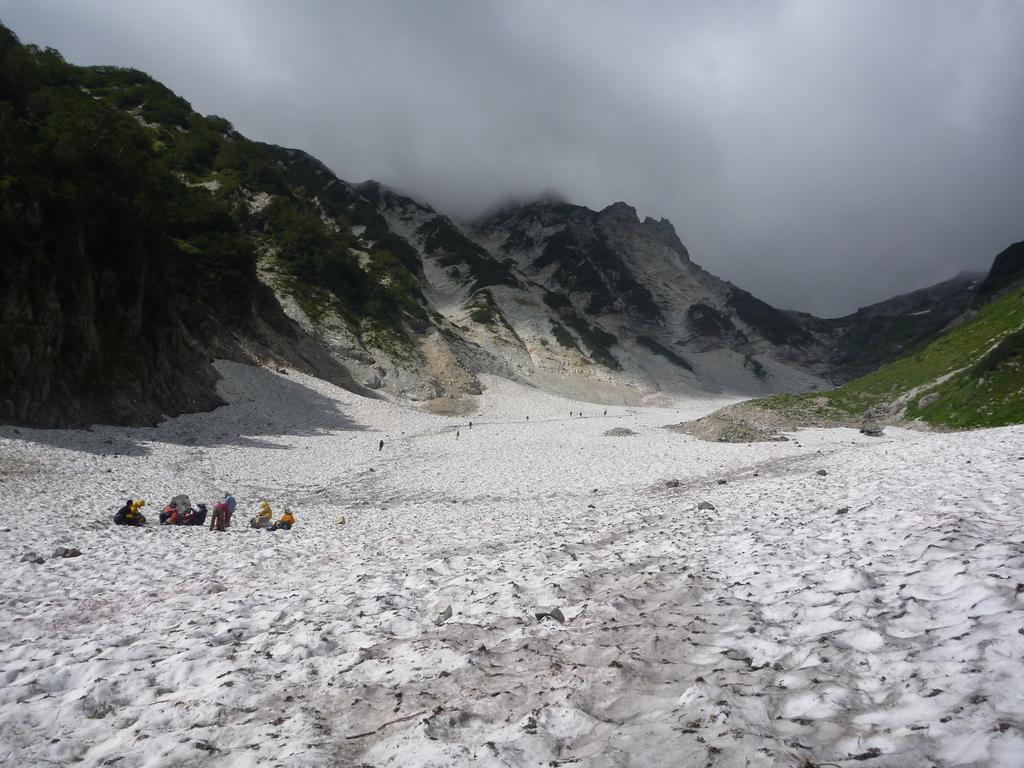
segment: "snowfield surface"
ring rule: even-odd
[[[723,766],[1007,766],[1024,766],[1024,427],[938,435],[889,429],[881,439],[843,430],[806,431],[787,443],[711,445],[660,427],[710,412],[724,400],[684,400],[672,407],[614,408],[573,402],[491,378],[472,425],[383,401],[366,400],[313,379],[221,363],[228,407],[167,421],[156,429],[0,430],[0,559],[4,582],[0,620],[0,766]],[[233,529],[152,526],[160,507],[178,492],[212,505],[226,489],[240,499]],[[246,528],[246,519],[263,498],[296,511],[295,530],[270,533]],[[147,499],[150,527],[115,528],[111,516],[129,495]],[[81,549],[81,557],[51,558],[60,545]],[[20,561],[27,551],[47,558],[42,565]],[[438,625],[433,620],[447,603],[454,614]],[[563,620],[535,617],[558,608]],[[638,434],[606,437],[617,426]]]

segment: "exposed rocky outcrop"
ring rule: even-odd
[[[1024,240],[1010,246],[995,257],[991,270],[980,283],[978,287],[978,300],[984,301],[999,293],[1009,289],[1024,281]]]

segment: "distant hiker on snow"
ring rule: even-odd
[[[126,503],[114,516],[114,522],[116,525],[137,526],[144,526],[146,523],[146,518],[138,510],[145,505],[145,501],[141,499],[138,500],[128,499]]]
[[[382,438],[379,442],[379,451],[382,451],[384,446],[384,441]]]
[[[280,518],[268,529],[272,531],[281,530],[290,530],[295,523],[295,518],[290,509],[285,508],[284,512]]]
[[[250,526],[257,529],[268,528],[271,526],[272,518],[272,510],[268,502],[264,500],[261,504],[260,508],[256,516],[254,516],[250,522]]]

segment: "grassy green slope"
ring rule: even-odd
[[[957,429],[998,426],[1024,422],[1024,288],[1018,288],[983,307],[974,317],[936,339],[921,349],[874,372],[828,392],[799,395],[782,395],[758,402],[767,409],[783,413],[811,409],[824,420],[846,421],[859,419],[874,409],[885,408],[906,400],[906,419],[918,419],[930,425]]]

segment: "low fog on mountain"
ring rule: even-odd
[[[224,114],[252,138],[305,149],[347,180],[378,179],[457,217],[470,218],[508,197],[554,188],[572,202],[599,208],[623,199],[645,215],[670,218],[696,262],[777,306],[831,316],[971,270],[984,272],[993,254],[1020,237],[1020,213],[1024,208],[1024,72],[1018,45],[1024,31],[1024,6],[1017,2],[936,3],[912,2],[524,3],[192,2],[188,3],[2,0],[0,16],[27,41],[56,47],[78,64],[116,63],[145,70],[208,113]]]

